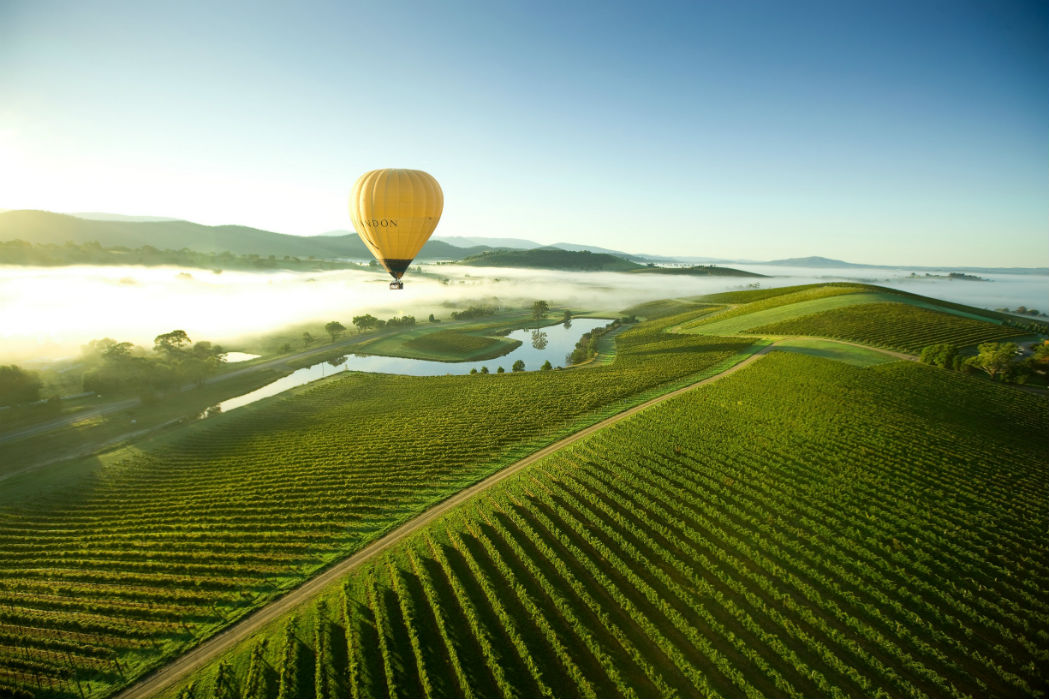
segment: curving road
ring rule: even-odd
[[[520,460],[440,503],[297,587],[280,598],[264,606],[116,695],[116,699],[142,699],[156,696],[260,629],[266,624],[310,598],[332,583],[472,497],[511,476],[538,460],[596,432],[657,404],[732,374],[751,364],[775,348],[774,344],[763,347],[749,357],[718,374],[652,399],[581,430]]]

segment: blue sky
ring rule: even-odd
[[[659,3],[461,2],[282,3],[50,2],[0,1],[0,207],[172,216],[210,224],[235,223],[302,235],[349,227],[346,197],[358,175],[377,167],[427,169],[444,187],[447,208],[435,235],[516,236],[547,243],[570,241],[638,252],[760,259],[818,254],[857,262],[1039,266],[1049,265],[1049,2],[996,2],[715,2]]]

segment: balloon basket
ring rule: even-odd
[[[389,284],[389,288],[392,290],[403,290],[404,286],[403,282],[399,281],[394,281]]]

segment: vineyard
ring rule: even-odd
[[[898,697],[1045,696],[1049,641],[1049,504],[1044,493],[1049,471],[1047,399],[906,362],[862,368],[797,354],[773,353],[740,373],[657,406],[545,458],[377,558],[292,617],[285,617],[169,692],[182,697],[434,697],[557,696]]]
[[[35,477],[6,482],[0,501],[0,693],[26,692],[41,697],[104,696],[174,655],[455,492],[544,445],[626,407],[721,370],[751,352],[751,340],[667,335],[663,329],[684,316],[643,324],[618,336],[615,362],[583,371],[513,373],[504,375],[427,377],[344,374],[104,455],[79,468],[89,473],[48,489]]]
[[[751,328],[748,332],[759,334],[784,335],[805,335],[838,338],[918,354],[926,346],[938,343],[949,343],[960,347],[1029,334],[1024,330],[925,309],[901,303],[875,303],[845,307]]]
[[[728,292],[704,297],[706,301],[728,304],[721,311],[689,320],[673,328],[677,332],[727,336],[733,334],[826,337],[858,342],[915,354],[927,345],[942,342],[965,346],[1031,334],[1031,323],[1016,322],[1003,314],[935,300],[911,294],[869,285],[836,283],[832,284]],[[1034,329],[1045,333],[1049,329],[1038,326]]]

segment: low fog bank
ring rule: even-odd
[[[873,268],[790,267],[786,266],[734,264],[737,269],[776,276],[770,280],[758,280],[766,287],[837,281],[851,281],[869,283],[952,302],[988,309],[1026,307],[1049,313],[1049,275],[990,273],[971,273],[986,281],[944,278],[950,271],[930,272],[928,277],[922,272],[901,269]]]
[[[444,319],[456,308],[479,302],[521,307],[537,299],[592,310],[615,311],[636,303],[663,297],[701,294],[746,285],[739,279],[699,279],[663,276],[502,269],[422,264],[423,274],[408,272],[403,291],[390,291],[385,273],[344,270],[325,272],[222,272],[172,267],[123,267],[79,266],[56,268],[5,267],[0,275],[0,362],[29,362],[76,357],[86,343],[104,336],[150,348],[156,335],[182,328],[194,341],[209,340],[236,350],[238,337],[255,336],[292,325],[337,320],[349,327],[353,316],[369,313],[381,318],[410,314],[423,321],[431,312]]]
[[[176,329],[185,330],[194,341],[209,340],[237,350],[237,338],[263,334],[293,325],[334,320],[349,326],[354,316],[369,313],[381,318],[411,314],[422,321],[431,313],[446,319],[453,308],[481,302],[520,307],[538,299],[591,311],[617,311],[638,303],[661,298],[701,295],[759,284],[764,288],[841,279],[862,280],[982,307],[1027,305],[1042,310],[1049,295],[1049,278],[1024,275],[995,275],[995,283],[903,278],[910,273],[879,270],[780,268],[740,265],[744,269],[778,276],[767,279],[531,270],[424,264],[406,276],[404,291],[390,291],[385,273],[348,270],[325,272],[224,272],[168,267],[110,267],[84,266],[57,268],[4,267],[0,276],[0,363],[19,363],[75,357],[90,340],[107,337],[151,348],[155,336]]]

